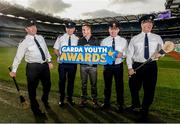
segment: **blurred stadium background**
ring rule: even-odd
[[[70,19],[56,17],[30,9],[24,8],[22,6],[9,4],[9,3],[0,1],[0,111],[1,109],[0,118],[1,122],[35,122],[32,118],[31,112],[27,112],[16,109],[18,101],[17,95],[11,94],[15,92],[11,89],[14,88],[12,81],[8,75],[7,67],[11,64],[15,55],[16,49],[19,43],[23,40],[26,33],[23,25],[25,21],[29,18],[33,18],[37,19],[38,33],[44,36],[48,45],[49,45],[50,51],[52,53],[52,47],[58,35],[62,35],[65,31],[64,24]],[[179,93],[180,86],[179,84],[180,80],[179,76],[180,72],[180,56],[178,52],[172,52],[171,55],[177,59],[174,59],[168,56],[163,58],[158,62],[160,73],[158,79],[158,85],[154,103],[152,107],[152,111],[151,122],[180,122],[180,98],[179,100],[180,91]],[[58,79],[56,58],[53,54],[53,62],[55,66],[55,69],[51,71],[52,77],[52,87],[50,101],[51,104],[56,113],[62,113],[58,116],[63,116],[61,122],[135,122],[135,117],[131,116],[126,118],[127,115],[118,115],[114,113],[107,113],[99,112],[95,113],[89,110],[81,110],[77,112],[80,108],[68,109],[57,109],[58,94]],[[153,13],[156,17],[154,25],[153,32],[158,34],[162,37],[164,41],[170,40],[174,42],[178,48],[180,45],[180,0],[166,0],[165,7],[167,11]],[[73,20],[77,23],[76,30],[76,35],[81,36],[81,26],[83,23],[87,23],[92,24],[93,34],[99,38],[100,40],[108,35],[108,23],[114,20],[118,21],[121,25],[120,35],[130,40],[130,38],[140,32],[140,28],[138,20],[142,15],[129,15],[125,16],[121,16],[100,18],[93,19],[77,20]],[[17,77],[18,82],[23,90],[27,91],[25,87],[26,86],[25,69],[25,62],[23,61],[18,70]],[[103,97],[103,86],[104,88],[102,73],[103,72],[101,65],[98,70],[99,74],[98,76],[99,98],[102,103]],[[125,67],[125,100],[126,104],[130,104],[130,96],[128,86],[128,81],[127,70]],[[80,79],[79,70],[77,70],[76,80],[75,85],[75,96],[78,97],[80,96]],[[53,114],[48,116],[55,116],[47,122],[59,122],[61,121],[54,117],[58,115]],[[115,103],[115,93],[113,90],[112,99],[113,103]],[[89,113],[85,116],[83,112]]]
[[[24,37],[25,33],[24,29],[23,24],[27,19],[28,18],[33,18],[37,19],[38,33],[44,36],[46,40],[48,45],[53,45],[58,35],[60,34],[60,35],[64,33],[64,23],[70,19],[68,19],[58,18],[51,15],[47,15],[43,13],[34,11],[33,9],[26,9],[21,6],[17,5],[12,5],[8,3],[4,2],[0,2],[0,37],[0,46],[17,46],[18,42],[20,42]],[[93,30],[93,34],[99,38],[100,39],[108,35],[108,28],[107,26],[108,22],[115,20],[119,22],[121,25],[121,30],[120,35],[121,35],[126,38],[129,39],[140,32],[140,27],[138,23],[138,19],[143,15],[130,15],[126,16],[122,16],[110,17],[91,19],[79,20],[72,20],[75,21],[77,25],[76,29],[76,33],[79,37],[81,34],[81,25],[84,23],[88,23],[92,25]],[[161,35],[164,40],[171,40],[175,42],[177,45],[180,41],[180,1],[178,0],[166,0],[165,6],[166,10],[166,11],[156,13],[152,13],[156,16],[153,32],[158,34]]]

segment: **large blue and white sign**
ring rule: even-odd
[[[60,49],[60,51],[61,55],[59,59],[59,62],[62,63],[69,63],[86,64],[100,64],[104,65],[108,64],[112,64],[116,57],[118,53],[117,51],[113,51],[112,47],[100,46],[65,46]]]

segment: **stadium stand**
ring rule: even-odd
[[[3,47],[13,46],[17,46],[20,40],[21,41],[23,39],[18,38],[20,39],[16,38],[17,39],[12,38],[8,38],[0,37],[0,45],[5,46]]]
[[[18,43],[24,38],[25,34],[23,23],[29,18],[34,18],[38,21],[37,25],[38,29],[38,33],[44,36],[48,45],[53,45],[58,35],[62,35],[65,31],[64,30],[64,23],[71,19],[65,19],[58,17],[53,17],[55,16],[45,14],[41,12],[37,12],[31,9],[27,8],[23,8],[22,6],[16,5],[12,5],[6,2],[0,2],[0,46],[17,46]],[[142,14],[138,15],[134,15],[122,16],[110,17],[90,19],[81,20],[73,20],[77,23],[76,29],[76,33],[79,37],[80,36],[82,35],[81,31],[81,27],[83,23],[88,23],[92,26],[93,34],[99,38],[100,39],[101,39],[108,35],[108,23],[111,21],[117,21],[119,22],[121,26],[121,30],[120,35],[121,35],[129,40],[131,37],[139,33],[140,31],[140,26],[138,20],[142,15]],[[166,10],[166,11],[163,12],[153,13],[156,17],[153,32],[154,32],[162,36],[163,39],[166,40],[170,39],[176,42],[180,41],[180,1],[178,0],[166,0],[165,6]]]
[[[166,0],[165,7],[168,11],[169,9],[172,15],[173,16],[180,17],[180,1],[178,0]]]

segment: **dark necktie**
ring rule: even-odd
[[[34,40],[40,51],[42,58],[43,61],[45,61],[46,57],[45,59],[45,55],[40,45],[35,37],[34,36]]]
[[[113,50],[115,50],[115,38],[113,38],[112,45]]]
[[[115,38],[113,36],[112,47],[114,51],[115,49]],[[113,65],[115,65],[115,59],[113,62]]]
[[[71,46],[71,36],[69,36],[68,45],[69,46]]]
[[[149,58],[149,44],[148,41],[149,43],[148,38],[147,34],[145,34],[144,45],[144,58],[147,59]]]

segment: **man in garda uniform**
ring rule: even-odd
[[[145,15],[140,18],[139,21],[141,25],[142,32],[132,38],[129,44],[127,56],[127,60],[128,72],[129,76],[132,76],[129,79],[129,86],[131,94],[132,100],[132,104],[128,109],[133,111],[136,110],[142,106],[141,112],[145,118],[148,114],[148,112],[149,108],[153,101],[155,89],[157,78],[157,66],[156,61],[153,61],[147,64],[135,72],[134,69],[141,65],[144,62],[149,58],[156,52],[162,48],[163,42],[160,36],[153,33],[151,33],[151,31],[153,27],[153,21],[155,17],[155,16],[151,14],[149,15]],[[142,86],[143,86],[144,95],[143,99],[142,104],[140,103],[139,96],[139,92]]]
[[[39,80],[41,80],[43,88],[43,94],[41,99],[45,106],[45,108],[49,109],[50,107],[48,103],[48,97],[51,85],[50,74],[50,70],[53,66],[51,63],[51,57],[48,50],[47,46],[44,39],[41,35],[37,35],[37,28],[34,19],[29,19],[27,23],[25,25],[25,29],[27,33],[27,34],[24,40],[20,43],[15,57],[12,66],[12,71],[9,73],[11,77],[16,77],[16,72],[21,61],[24,56],[25,56],[25,61],[27,62],[26,71],[27,80],[28,86],[28,90],[31,107],[32,111],[36,117],[46,117],[45,113],[42,113],[40,109],[39,110],[39,105],[36,99],[36,89],[38,86]]]
[[[68,78],[67,91],[67,101],[72,105],[74,105],[75,104],[72,98],[73,95],[74,83],[77,67],[77,64],[63,63],[59,63],[58,71],[59,73],[59,85],[60,99],[59,103],[60,107],[64,106],[65,90],[66,77]],[[57,39],[54,45],[54,52],[59,58],[61,55],[61,54],[59,50],[64,46],[77,46],[78,41],[78,37],[73,34],[75,30],[75,23],[71,21],[70,21],[66,23],[66,33],[62,36],[57,38]]]
[[[82,107],[86,106],[87,102],[87,87],[88,77],[89,75],[91,86],[91,95],[93,103],[93,107],[96,108],[98,108],[99,107],[97,101],[97,65],[91,65],[85,64],[81,64],[80,67],[81,82],[82,86],[82,93],[81,100],[79,105]],[[91,30],[91,26],[87,23],[83,25],[82,28],[83,37],[79,40],[78,45],[81,46],[99,46],[100,44],[98,40],[93,36],[92,37]]]
[[[110,104],[111,90],[113,77],[114,75],[116,90],[117,110],[120,112],[123,111],[124,99],[124,91],[123,74],[123,60],[120,58],[126,55],[125,54],[127,47],[127,40],[118,35],[118,34],[120,30],[119,25],[119,23],[114,21],[109,24],[109,32],[110,36],[106,38],[101,42],[101,46],[109,46],[113,48],[115,50],[119,52],[115,60],[112,65],[104,65],[104,69],[103,74],[105,83],[104,96],[104,104],[102,105],[102,109],[106,109],[110,108]]]

